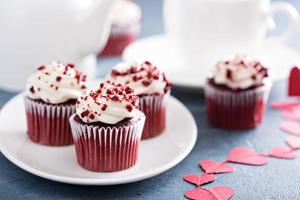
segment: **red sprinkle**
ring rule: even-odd
[[[57,82],[60,82],[62,78],[61,76],[57,76],[56,79]]]
[[[89,118],[93,120],[95,117],[95,116],[92,112],[89,116]]]
[[[117,95],[113,95],[115,96],[111,97],[112,101],[119,101],[120,100],[118,96]]]
[[[226,71],[226,76],[228,79],[232,79],[232,71],[228,69]]]
[[[89,115],[90,111],[89,113],[89,110],[86,110],[81,113],[81,117],[83,118]]]
[[[142,81],[142,83],[145,87],[149,86],[152,82],[153,81],[148,81],[150,80],[146,81]]]
[[[75,66],[76,65],[72,63],[68,63],[67,66],[71,68],[74,68]]]
[[[32,85],[29,90],[30,90],[30,92],[34,94],[35,92],[34,87]]]
[[[38,67],[38,71],[39,69],[40,71],[45,69],[46,68],[43,64],[42,66]]]
[[[130,94],[134,92],[134,90],[132,88],[128,87],[126,87],[125,90],[126,94]]]
[[[101,108],[102,111],[105,111],[107,108],[108,107],[107,104],[103,104]]]
[[[128,105],[127,103],[126,108],[130,113],[133,109],[133,106],[129,104]]]

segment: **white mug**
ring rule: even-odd
[[[164,16],[166,32],[177,44],[186,64],[185,68],[206,74],[210,71],[212,66],[221,58],[235,54],[246,54],[255,55],[260,49],[265,41],[267,32],[270,27],[274,26],[274,22],[273,17],[276,12],[283,12],[288,16],[289,24],[287,28],[280,36],[276,36],[273,41],[285,42],[294,31],[298,24],[299,19],[299,15],[296,9],[290,4],[283,2],[279,2],[271,3],[270,0],[165,0],[164,5]]]

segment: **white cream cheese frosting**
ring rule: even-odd
[[[79,98],[76,103],[76,113],[80,118],[83,122],[87,123],[100,122],[108,124],[115,124],[121,121],[126,118],[132,118],[140,113],[138,108],[139,102],[137,96],[133,95],[133,91],[130,87],[119,84],[114,83],[108,80],[100,84],[99,89],[87,91],[84,95]]]
[[[263,84],[264,80],[268,75],[267,69],[258,61],[252,60],[244,56],[238,55],[231,60],[227,60],[221,61],[217,64],[213,76],[214,83],[218,85],[223,85],[228,87],[233,90],[240,89],[246,89],[255,86]]]
[[[26,95],[31,99],[40,99],[47,103],[54,104],[64,103],[69,100],[76,99],[82,95],[82,91],[86,89],[85,82],[86,76],[81,73],[75,69],[73,64],[65,64],[58,62],[53,62],[45,66],[40,66],[37,71],[30,76],[27,81],[26,88]]]
[[[111,71],[107,76],[106,79],[126,85],[134,89],[134,95],[160,95],[166,93],[170,90],[171,86],[170,82],[167,79],[164,73],[160,71],[157,67],[151,64],[151,63],[147,61],[139,65],[137,62],[126,62],[120,63],[114,67]]]

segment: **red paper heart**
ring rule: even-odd
[[[251,149],[246,147],[238,147],[233,149],[232,149],[227,159],[229,162],[240,163],[238,164],[256,165],[263,165],[267,164],[268,160],[269,159],[265,156],[257,153]]]
[[[275,102],[271,104],[271,107],[274,109],[286,110],[290,111],[294,110],[300,106],[300,103],[298,102]]]
[[[283,117],[287,118],[287,119],[296,121],[300,122],[300,114],[299,113],[289,112],[284,112],[283,115]]]
[[[296,157],[296,155],[291,148],[287,147],[274,147],[271,151],[269,155],[269,156],[277,158],[288,159],[295,159]]]
[[[213,196],[215,195],[213,194],[208,190],[204,188],[201,187],[187,191],[184,195],[186,198],[194,200],[218,200],[217,197]]]
[[[194,200],[226,200],[230,199],[233,195],[234,194],[234,190],[232,188],[220,186],[216,186],[208,190],[204,188],[198,187],[200,188],[190,190],[185,193],[185,197]]]
[[[285,122],[279,125],[280,129],[288,133],[295,135],[300,136],[300,124],[295,122]]]
[[[206,173],[227,173],[232,172],[236,169],[234,167],[228,164],[223,163],[219,163],[212,160],[204,160],[200,162],[201,169],[202,168]]]
[[[227,200],[231,198],[234,194],[234,190],[232,188],[220,186],[218,186],[211,188],[209,191],[216,197],[217,197],[218,200]]]
[[[192,184],[195,184],[196,186],[200,186],[207,183],[213,182],[217,177],[215,175],[211,174],[204,174],[198,175],[194,174],[191,174],[184,176],[183,179],[188,182]]]
[[[300,69],[296,66],[295,66],[291,69],[289,79],[288,91],[288,95],[291,96],[300,96]]]
[[[291,148],[297,150],[295,149],[300,149],[300,138],[295,136],[288,136],[290,137],[286,137],[285,140],[286,142]]]

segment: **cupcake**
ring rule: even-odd
[[[134,89],[134,94],[140,98],[140,110],[146,114],[146,120],[142,136],[142,140],[143,139],[151,138],[160,134],[165,130],[166,126],[166,103],[170,93],[171,85],[164,74],[155,66],[150,63],[147,61],[141,64],[138,64],[134,62],[127,62],[118,64],[117,66],[113,68],[106,78],[112,81],[124,84]]]
[[[238,55],[232,60],[221,61],[217,64],[212,77],[208,79],[204,88],[205,92],[206,103],[208,119],[211,124],[224,129],[237,130],[249,129],[257,127],[262,120],[267,100],[271,86],[271,83],[269,79],[267,70],[259,61],[251,60],[243,56]]]
[[[112,11],[112,25],[110,35],[108,39],[107,43],[105,47],[100,54],[102,56],[114,56],[121,55],[124,49],[131,43],[136,39],[140,31],[141,17],[142,16],[140,7],[134,2],[126,0],[119,0],[115,5]]]
[[[70,119],[70,123],[72,130],[75,146],[78,164],[88,170],[99,172],[112,172],[126,169],[133,166],[136,162],[138,157],[139,145],[145,120],[145,116],[138,108],[138,97],[133,94],[133,90],[129,87],[107,81],[100,84],[99,89],[87,92],[76,101],[76,113]]]
[[[53,62],[46,66],[40,66],[37,71],[28,78],[26,86],[25,104],[27,120],[27,134],[32,141],[40,144],[54,146],[60,146],[73,144],[73,141],[68,119],[71,115],[75,113],[75,104],[78,97],[82,95],[82,91],[86,89],[85,82],[86,77],[74,68],[74,64],[69,64],[65,65],[58,62]]]

